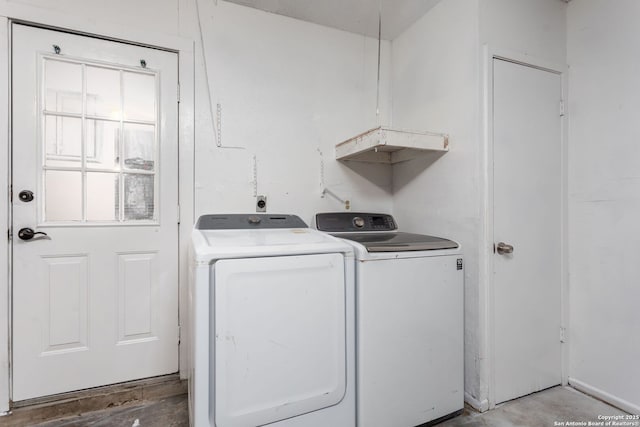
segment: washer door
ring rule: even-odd
[[[346,345],[344,257],[340,254],[313,255],[224,260],[216,262],[213,268],[214,280],[215,331],[214,344],[215,421],[218,427],[252,427],[271,423],[335,405],[342,400],[346,389]]]

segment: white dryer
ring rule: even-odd
[[[459,245],[451,240],[425,235],[399,232],[395,221],[390,214],[342,213],[316,214],[316,228],[345,239],[355,248],[356,264],[357,414],[358,427],[411,427],[433,424],[461,413],[464,405],[463,362],[463,261]]]
[[[197,427],[355,427],[354,261],[352,248],[343,241],[309,228],[296,215],[237,215],[204,215],[199,218],[192,235],[189,299],[189,408],[191,425]]]

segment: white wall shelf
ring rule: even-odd
[[[380,126],[360,134],[336,145],[336,159],[343,161],[355,161],[375,163],[392,164],[410,160],[426,153],[443,153],[448,151],[448,135],[428,132],[407,131]]]

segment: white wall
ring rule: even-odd
[[[376,125],[377,40],[221,1],[201,3],[205,46],[214,107],[219,103],[222,107],[221,145],[240,147],[244,149],[217,148],[211,123],[202,66],[198,68],[196,99],[197,124],[196,159],[196,214],[212,212],[250,212],[255,210],[253,167],[255,155],[257,170],[257,194],[268,196],[268,212],[297,213],[308,222],[317,211],[343,210],[343,204],[329,196],[321,198],[321,173],[327,187],[341,197],[350,199],[353,210],[391,211],[391,175],[389,170],[371,165],[354,163],[348,167],[335,161],[334,145]],[[387,41],[383,46],[381,101],[381,122],[387,122],[389,92],[388,77],[389,50]]]
[[[7,8],[11,8],[12,4],[24,6],[31,6],[36,10],[45,13],[49,12],[62,13],[81,18],[90,24],[98,23],[102,26],[107,23],[136,28],[142,31],[152,31],[158,33],[177,35],[179,31],[178,10],[179,0],[138,0],[134,1],[124,0],[112,0],[108,1],[92,0],[1,0],[7,4]],[[35,13],[32,19],[36,19]]]
[[[640,57],[636,54],[640,48],[640,40],[637,23],[640,18],[640,3],[636,0],[619,0],[612,2],[593,0],[579,0],[570,3],[568,9],[568,34],[569,90],[570,174],[569,178],[571,330],[569,339],[571,352],[570,382],[633,413],[640,413],[640,320],[638,304],[640,300],[640,222],[640,145],[638,141],[640,137]]]
[[[527,55],[553,63],[560,64],[566,64],[566,4],[564,0],[480,0],[481,24],[480,22],[481,44],[488,44],[494,48],[516,52],[521,55]]]
[[[447,0],[441,2],[392,42],[392,111],[394,127],[448,133],[450,137],[450,151],[430,165],[428,159],[418,159],[395,165],[393,170],[394,212],[399,225],[403,229],[451,238],[461,243],[465,259],[465,391],[474,398],[478,398],[480,383],[479,371],[480,357],[477,338],[480,332],[478,328],[478,274],[480,207],[479,81],[480,77],[478,31],[478,0]]]

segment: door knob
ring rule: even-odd
[[[32,239],[37,235],[41,235],[45,238],[50,239],[47,233],[41,232],[37,232],[30,228],[23,228],[19,230],[18,235],[19,239],[27,241]]]
[[[508,254],[512,254],[515,248],[511,245],[507,244],[503,242],[499,242],[496,247],[496,249],[497,253],[501,255]]]

